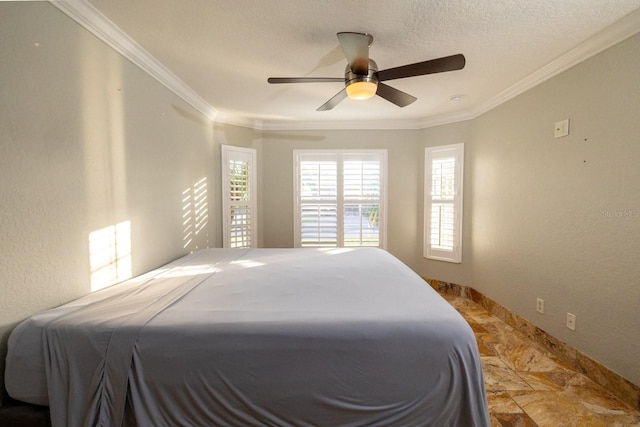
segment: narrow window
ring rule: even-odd
[[[463,169],[464,147],[463,143],[443,146],[425,148],[425,201],[424,212],[425,216],[424,233],[424,257],[431,259],[460,263],[462,259],[462,248],[461,244],[463,208]]]
[[[223,248],[240,248],[257,247],[257,226],[256,169],[255,164],[256,150],[252,149],[222,145],[223,225]]]
[[[335,151],[323,150],[298,150],[294,152],[295,172],[294,184],[295,204],[295,247],[324,246],[333,247],[356,246],[385,247],[385,206],[386,150],[362,150],[358,151],[342,150]]]

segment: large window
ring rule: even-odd
[[[257,202],[256,191],[257,191],[255,166],[256,150],[252,149],[223,145],[222,150],[223,235],[223,248],[244,248],[257,246]]]
[[[462,248],[461,244],[463,208],[463,168],[464,144],[455,144],[451,145],[425,148],[425,197],[424,256],[428,258],[458,263],[462,262]]]
[[[294,238],[296,247],[326,246],[330,247],[361,246],[385,247],[385,204],[386,172],[386,150],[339,150],[335,151],[323,150],[295,150],[294,154],[295,174],[294,181],[295,207],[295,221]]]

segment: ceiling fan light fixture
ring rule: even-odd
[[[352,99],[361,100],[368,99],[372,97],[376,94],[377,88],[377,82],[371,81],[363,80],[365,81],[354,81],[350,82],[346,88],[347,96]]]
[[[376,62],[369,58],[367,74],[356,74],[347,63],[345,70],[345,84],[347,96],[352,99],[361,100],[368,99],[372,97],[376,94],[378,81],[377,73],[378,69]]]

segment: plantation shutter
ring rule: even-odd
[[[386,152],[379,150],[364,150],[359,152],[318,150],[297,150],[294,154],[296,168],[295,183],[295,244],[300,247],[317,246],[333,247],[352,246],[384,246],[383,226],[384,167],[386,163]]]
[[[379,224],[382,176],[380,159],[376,155],[370,156],[345,154],[343,168],[344,202],[344,246],[380,246],[380,239]]]
[[[337,175],[337,159],[333,156],[307,156],[299,162],[300,185],[299,189],[300,195],[299,211],[300,215],[300,246],[338,246],[338,198]]]
[[[463,165],[463,144],[455,144],[455,145],[427,148],[425,152],[425,220],[424,257],[453,262],[461,262],[462,195]]]
[[[256,150],[222,145],[223,194],[223,247],[228,248],[245,248],[257,246],[257,226],[255,167]]]

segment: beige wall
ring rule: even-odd
[[[220,228],[211,221],[185,249],[184,241],[182,193],[204,177],[210,190],[219,189],[218,143],[214,139],[213,124],[175,95],[76,24],[47,2],[1,2],[0,7],[0,250],[0,370],[3,366],[8,333],[16,323],[37,311],[69,301],[90,291],[89,232],[124,221],[131,222],[132,274],[139,274],[197,248],[214,245],[220,241]],[[207,200],[210,207],[219,205],[210,192]]]
[[[470,263],[469,285],[526,318],[553,335],[640,385],[640,206],[640,35],[636,35],[474,120],[471,143],[467,147],[467,190],[471,190],[467,214],[473,220],[466,261]],[[570,118],[570,136],[558,139],[553,138],[554,122]],[[578,316],[575,333],[565,327],[567,311]],[[545,315],[535,313],[536,297],[545,299]]]

